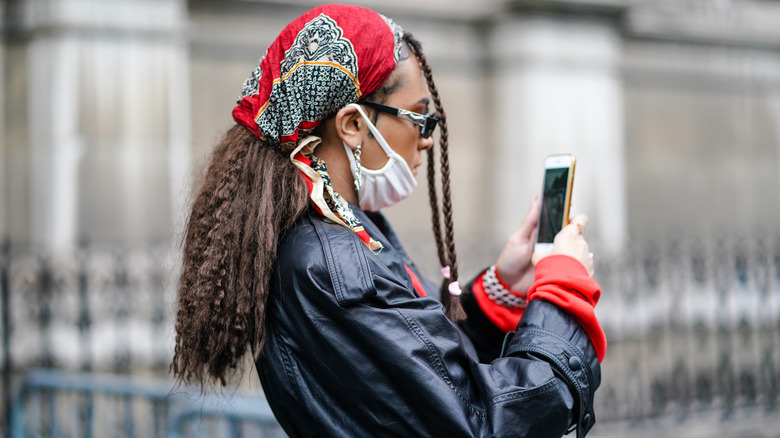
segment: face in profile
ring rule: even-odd
[[[423,162],[422,152],[433,145],[433,137],[423,138],[419,126],[411,121],[378,111],[375,125],[390,147],[404,159],[413,173],[417,176],[418,168]],[[431,100],[427,84],[419,65],[413,56],[398,63],[390,80],[398,80],[400,84],[397,90],[387,96],[384,104],[389,106],[422,114],[428,114]],[[387,163],[388,158],[375,139],[367,134],[363,145],[362,166],[371,169],[379,169]]]

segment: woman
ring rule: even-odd
[[[311,10],[286,26],[245,84],[233,115],[237,123],[216,148],[204,182],[193,206],[185,238],[173,373],[184,381],[217,381],[224,384],[250,345],[267,398],[282,426],[290,436],[560,436],[573,427],[581,437],[594,425],[593,395],[600,382],[600,366],[607,343],[592,310],[601,291],[591,276],[592,258],[582,234],[588,220],[580,215],[557,236],[553,253],[531,265],[533,237],[539,206],[536,200],[517,231],[509,239],[497,262],[461,290],[458,282],[457,259],[452,239],[446,117],[420,44],[389,19],[365,8],[328,4]],[[428,151],[428,172],[434,231],[444,278],[440,289],[425,283],[379,210],[406,198],[415,187],[423,151]],[[441,207],[435,187],[432,130],[440,126],[442,189]]]

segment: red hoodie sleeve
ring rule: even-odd
[[[606,337],[595,315],[594,308],[600,297],[600,286],[587,272],[584,266],[574,258],[562,255],[552,255],[541,259],[535,268],[535,282],[528,291],[527,300],[542,299],[552,303],[565,310],[580,324],[589,336],[597,353],[599,361],[603,360],[607,346]],[[483,281],[484,271],[473,283],[473,293],[480,308],[486,317],[497,327],[506,333],[515,330],[522,316],[524,308],[508,309],[491,300],[484,289]],[[515,295],[521,297],[516,291],[510,291]],[[504,287],[509,288],[497,277]]]
[[[541,299],[552,303],[563,309],[575,319],[590,337],[600,362],[605,356],[607,345],[606,337],[595,315],[594,308],[600,297],[601,291],[599,284],[588,274],[584,266],[574,258],[563,255],[552,255],[544,258],[538,262],[535,268],[535,281],[528,292],[528,300]]]
[[[473,283],[472,289],[477,302],[484,315],[497,327],[505,333],[515,330],[523,314],[524,308],[516,308],[512,309],[502,306],[491,300],[484,288],[483,280],[487,270],[480,275],[476,279]],[[497,280],[509,291],[509,287],[496,275]],[[524,298],[522,295],[510,290],[513,295]]]

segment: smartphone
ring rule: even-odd
[[[573,180],[576,160],[574,155],[570,154],[547,155],[544,164],[545,169],[543,185],[541,209],[537,226],[537,238],[534,251],[542,253],[549,253],[552,249],[554,238],[568,223],[573,185]]]

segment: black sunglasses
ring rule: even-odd
[[[358,103],[364,104],[375,109],[412,122],[418,125],[420,129],[420,133],[423,138],[427,138],[431,136],[439,121],[438,118],[425,114],[421,114],[414,112],[389,106],[370,101],[362,101]]]

